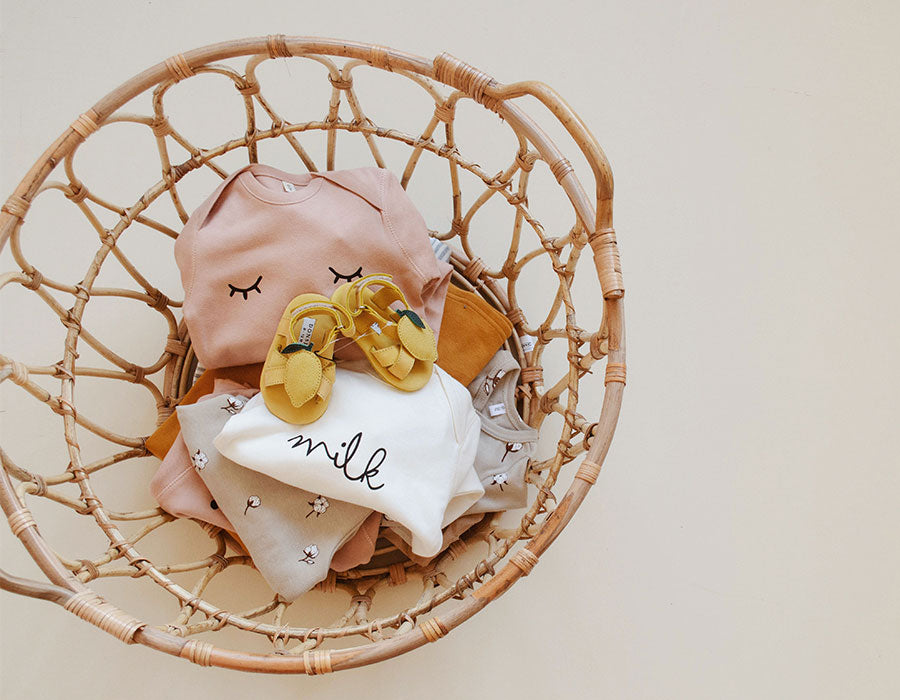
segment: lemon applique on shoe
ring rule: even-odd
[[[260,379],[261,392],[267,407],[271,413],[286,422],[294,424],[308,424],[318,419],[326,410],[336,376],[333,355],[333,342],[344,327],[352,327],[352,320],[346,310],[322,295],[309,293],[297,296],[286,306],[269,350]]]
[[[351,328],[342,332],[353,339],[365,352],[373,368],[385,381],[401,390],[416,391],[427,383],[433,371],[433,364],[437,359],[437,348],[434,333],[420,315],[410,308],[401,290],[393,284],[391,274],[373,274],[340,286],[332,296],[332,301],[347,309],[354,323]],[[392,303],[400,308],[391,308]]]

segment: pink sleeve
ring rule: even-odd
[[[452,270],[452,265],[437,259],[431,246],[429,230],[423,217],[401,185],[397,177],[390,170],[385,170],[384,221],[392,233],[398,245],[406,254],[412,267],[419,274],[422,284],[421,295],[416,304],[410,299],[411,305],[421,307],[428,322],[437,337],[439,333],[444,304]]]

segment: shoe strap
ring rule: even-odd
[[[295,325],[297,321],[309,315],[314,312],[323,312],[331,316],[335,319],[337,326],[345,328],[352,327],[352,319],[348,311],[342,306],[334,302],[310,302],[294,308],[291,313],[291,329]]]
[[[325,340],[323,347],[327,347],[338,333],[341,328],[347,329],[353,327],[352,317],[344,307],[334,302],[310,302],[294,308],[291,313],[291,318],[286,335],[291,344],[297,342],[299,338],[294,335],[294,329],[298,321],[313,313],[326,313],[335,319],[336,325],[331,328]]]
[[[372,285],[377,285],[383,288],[375,294],[380,294],[382,290],[390,290],[396,294],[397,299],[403,303],[404,307],[408,309],[409,305],[401,289],[392,282],[392,276],[388,274],[376,273],[366,276],[354,282],[348,292],[347,299],[351,314],[358,315],[359,311],[363,305],[359,301],[362,294],[365,289]],[[387,308],[386,304],[382,305]]]

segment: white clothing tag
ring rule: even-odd
[[[303,319],[298,341],[299,344],[305,345],[309,345],[316,323],[316,319],[308,317]]]
[[[373,322],[370,327],[374,332],[380,335],[382,332],[382,330],[379,325],[375,322]]]
[[[282,185],[285,192],[293,192],[296,190],[296,186],[292,183],[286,181],[282,181]]]
[[[490,417],[496,417],[502,415],[506,413],[506,408],[504,404],[500,403],[496,404],[488,405],[488,410]]]
[[[523,335],[519,338],[524,352],[531,352],[534,348],[536,343],[536,339],[532,336],[528,335]]]

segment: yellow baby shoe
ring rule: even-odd
[[[297,296],[285,308],[266,358],[260,378],[260,389],[267,407],[272,414],[291,424],[308,424],[318,419],[326,410],[335,378],[335,364],[333,358],[333,344],[339,334],[353,328],[353,322],[346,309],[320,294],[309,293]]]
[[[353,323],[340,331],[350,337],[362,348],[374,369],[385,381],[401,390],[416,391],[429,381],[438,354],[434,333],[424,320],[409,306],[401,290],[392,281],[392,276],[387,274],[371,274],[337,288],[330,300],[348,311]]]

